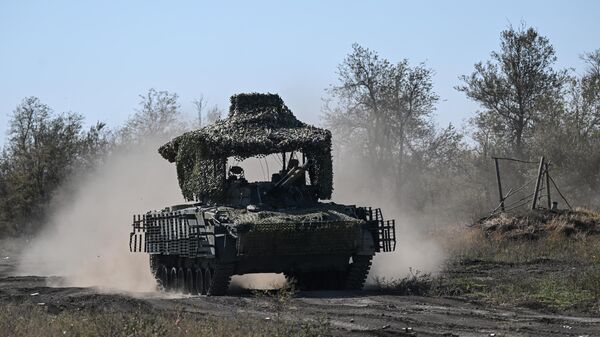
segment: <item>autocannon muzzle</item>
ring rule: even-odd
[[[298,166],[291,168],[274,186],[273,190],[280,190],[292,185],[296,181],[300,178],[305,176],[305,173],[312,164],[312,160],[308,160],[304,165],[298,167]]]

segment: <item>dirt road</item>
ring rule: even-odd
[[[291,320],[316,320],[327,317],[336,335],[353,336],[369,335],[374,336],[584,336],[600,336],[600,318],[562,316],[542,313],[527,309],[496,307],[455,299],[389,295],[373,292],[304,292],[291,299],[279,316]],[[154,293],[116,294],[91,288],[49,287],[48,284],[60,284],[60,278],[48,278],[32,276],[11,276],[15,263],[13,259],[1,259],[0,264],[0,307],[9,304],[23,304],[30,303],[46,307],[48,312],[55,313],[68,310],[92,309],[96,308],[126,312],[141,308],[152,308],[158,310],[182,310],[216,316],[235,317],[240,314],[266,321],[275,315],[269,296],[257,296],[247,293],[221,297],[195,297]]]

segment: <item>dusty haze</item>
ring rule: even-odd
[[[409,275],[410,270],[428,273],[438,272],[444,260],[445,254],[441,246],[436,239],[427,234],[427,230],[431,228],[425,223],[427,217],[417,218],[402,211],[402,206],[397,201],[387,197],[384,191],[361,190],[361,185],[354,183],[360,180],[368,180],[370,175],[368,166],[358,162],[349,162],[342,163],[336,162],[334,166],[334,192],[333,201],[352,205],[380,207],[386,219],[396,219],[396,233],[397,239],[396,252],[377,254],[374,259],[368,282],[372,282],[376,278],[395,279]],[[251,181],[256,180],[270,180],[270,175],[280,169],[281,161],[279,157],[271,155],[261,159],[251,158],[238,163],[230,161],[230,165],[238,165],[244,168],[246,177]],[[285,283],[284,275],[279,274],[255,274],[234,277],[231,284],[239,285],[249,288],[277,288]]]
[[[116,152],[108,157],[103,165],[93,172],[77,179],[65,187],[55,202],[57,206],[45,228],[24,251],[17,273],[21,275],[62,276],[64,281],[50,286],[97,287],[107,291],[146,292],[156,290],[155,282],[149,270],[148,254],[129,253],[128,243],[132,214],[184,202],[178,187],[175,166],[162,158],[157,151],[161,141],[148,141],[147,143]],[[246,288],[267,289],[280,287],[286,282],[283,274],[252,274],[232,277],[232,285]],[[251,180],[264,180],[278,170],[278,159],[272,156],[261,160],[252,158],[238,164],[245,168],[246,176]]]
[[[93,172],[77,179],[63,189],[63,195],[58,197],[57,206],[44,231],[33,240],[23,255],[18,273],[22,275],[64,276],[63,286],[96,287],[110,291],[144,292],[155,290],[155,283],[149,270],[147,254],[133,254],[128,251],[128,242],[132,214],[183,202],[177,182],[175,167],[160,157],[156,150],[160,142],[155,141],[124,150],[118,151],[107,158],[105,164]],[[443,259],[443,253],[436,242],[424,235],[415,221],[402,215],[399,205],[377,193],[359,191],[353,182],[357,175],[366,179],[365,171],[354,165],[346,165],[336,171],[334,201],[342,203],[382,207],[385,218],[395,218],[397,222],[397,248],[395,253],[378,254],[375,258],[369,281],[375,277],[398,278],[408,274],[410,268],[426,272],[435,272]],[[266,180],[281,167],[278,158],[270,156],[265,159],[249,159],[237,164],[243,167],[249,180]],[[254,274],[234,277],[231,285],[249,288],[277,288],[284,284],[285,280],[282,274]]]
[[[157,152],[159,141],[150,141],[145,144],[122,150],[108,156],[105,163],[93,172],[77,179],[63,189],[63,195],[58,197],[57,206],[43,232],[35,238],[24,252],[18,273],[23,275],[64,276],[64,285],[82,287],[93,286],[109,290],[128,291],[151,291],[155,289],[155,283],[149,270],[148,254],[130,254],[128,247],[128,240],[133,213],[142,213],[151,209],[157,209],[183,201],[178,185],[174,165],[165,161]]]
[[[340,158],[339,153],[334,164],[334,193],[333,198],[335,202],[346,204],[353,204],[361,206],[381,207],[384,219],[396,219],[396,250],[391,253],[380,253],[375,255],[367,283],[371,283],[375,278],[396,279],[409,275],[411,270],[426,273],[435,273],[439,271],[444,261],[446,255],[437,239],[427,233],[431,228],[427,219],[432,218],[429,213],[416,216],[405,211],[399,201],[389,197],[384,189],[378,190],[368,183],[375,173],[370,172],[370,167],[363,161],[352,158]]]

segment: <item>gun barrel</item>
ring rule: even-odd
[[[276,183],[275,188],[282,188],[290,185],[301,177],[303,177],[306,171],[312,163],[310,160],[303,165],[299,167],[295,167],[290,170],[280,181]]]

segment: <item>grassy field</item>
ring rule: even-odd
[[[600,223],[600,215],[596,212],[588,211],[565,217],[539,221],[544,218],[534,213],[535,228],[530,229],[530,220],[506,218],[507,223],[497,223],[496,231],[481,227],[447,229],[439,236],[444,238],[448,257],[444,269],[435,275],[412,270],[410,275],[402,279],[391,280],[377,279],[376,289],[393,294],[459,298],[487,305],[528,308],[551,313],[598,316],[600,312],[600,236],[596,230]],[[0,305],[0,336],[49,336],[199,336],[330,336],[335,332],[327,318],[313,315],[308,319],[301,320],[292,315],[298,310],[291,310],[296,293],[292,284],[278,291],[254,291],[252,303],[260,303],[264,312],[270,312],[269,318],[250,314],[253,309],[233,310],[220,315],[169,309],[144,307],[112,310],[102,307],[74,306],[67,310],[51,306],[12,300]],[[536,232],[535,236],[521,235],[524,231]],[[519,235],[503,235],[511,232]]]
[[[546,308],[552,310],[584,312],[591,314],[600,314],[600,238],[595,236],[580,238],[554,238],[544,239],[534,242],[482,242],[463,249],[456,253],[455,258],[450,262],[446,272],[438,277],[439,293],[458,294],[499,304],[510,304],[538,308]]]
[[[330,329],[327,321],[305,322],[301,321],[295,322],[274,317],[269,319],[262,319],[245,315],[237,315],[233,317],[220,317],[191,312],[151,311],[144,310],[129,312],[87,311],[89,310],[52,312],[41,306],[22,304],[17,305],[12,304],[2,306],[0,312],[0,336],[52,337],[65,336],[98,337],[127,336],[133,337],[172,336],[286,336],[313,337],[330,335]]]
[[[122,336],[133,337],[186,336],[272,336],[324,337],[332,335],[330,324],[326,317],[317,316],[311,319],[290,319],[289,310],[296,291],[293,285],[289,285],[278,291],[257,291],[253,294],[262,309],[270,313],[267,317],[252,315],[243,311],[232,311],[225,315],[218,315],[187,311],[182,308],[162,310],[152,308],[142,302],[133,309],[128,305],[120,309],[116,306],[91,306],[59,307],[46,304],[38,305],[31,303],[16,303],[0,304],[0,336],[29,337],[56,337],[60,336],[103,337]]]
[[[580,313],[591,315],[600,315],[600,236],[596,233],[600,225],[600,213],[582,209],[575,215],[562,216],[533,224],[531,219],[538,221],[544,218],[536,214],[529,219],[505,217],[506,224],[497,227],[502,229],[492,234],[478,227],[454,229],[444,235],[449,257],[445,267],[438,275],[424,274],[414,270],[409,276],[399,280],[378,280],[378,288],[400,294],[409,294],[431,296],[456,296],[497,305],[519,306],[551,312]],[[532,236],[522,235],[523,231],[536,232],[535,239],[525,239]]]

